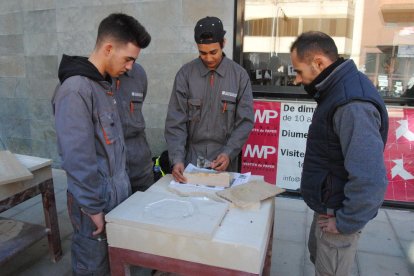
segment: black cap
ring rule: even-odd
[[[220,19],[216,17],[211,17],[207,16],[207,17],[200,19],[197,23],[194,29],[194,37],[197,44],[209,44],[218,42],[222,41],[226,32],[223,29],[223,25]]]

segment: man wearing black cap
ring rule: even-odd
[[[226,57],[222,50],[225,44],[223,25],[220,19],[213,17],[205,17],[197,22],[194,31],[194,36],[199,52],[199,57],[183,66],[179,71],[176,76],[170,100],[166,119],[165,134],[171,163],[173,167],[172,174],[175,180],[186,183],[186,179],[183,175],[184,168],[188,163],[196,164],[198,157],[203,157],[207,160],[212,161],[211,168],[220,171],[237,171],[237,157],[246,141],[253,126],[254,119],[252,90],[248,74],[241,66]]]

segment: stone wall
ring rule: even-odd
[[[227,41],[225,53],[232,58],[233,41],[234,1],[214,0],[210,1],[190,0],[57,0],[0,0],[0,150],[4,145],[12,152],[54,159],[54,166],[59,167],[60,162],[57,150],[53,116],[50,101],[57,83],[57,70],[62,54],[89,56],[94,46],[98,24],[102,19],[112,12],[124,12],[137,18],[147,29],[153,38],[150,46],[142,51],[138,61],[146,69],[149,81],[148,95],[144,107],[144,114],[147,125],[147,135],[153,154],[157,155],[166,148],[163,132],[167,106],[175,74],[181,65],[198,56],[193,37],[193,28],[199,18],[209,15],[217,16],[223,20]]]

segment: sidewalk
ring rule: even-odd
[[[382,208],[376,218],[367,225],[362,234],[359,244],[353,275],[366,276],[387,276],[391,275],[406,276],[414,275],[414,264],[409,265],[408,256],[411,249],[411,258],[414,262],[414,211],[399,210],[387,208]],[[302,200],[283,197],[276,197],[276,205],[271,276],[301,276],[314,275],[313,265],[309,260],[306,243],[313,214]],[[72,229],[66,208],[66,176],[62,170],[53,170],[56,200],[63,251],[63,258],[57,263],[51,262],[48,253],[47,238],[41,240],[0,267],[1,275],[34,275],[38,276],[61,275],[71,275],[70,250]],[[33,223],[44,224],[44,217],[40,195],[0,214],[1,217],[6,217]],[[135,269],[132,275],[149,276],[149,271]]]

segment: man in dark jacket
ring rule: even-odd
[[[60,84],[57,88],[52,101],[55,117],[55,124],[58,142],[59,152],[62,159],[62,168],[66,171],[68,185],[67,200],[68,210],[74,230],[72,238],[72,269],[74,275],[105,275],[109,273],[109,267],[104,215],[124,200],[132,193],[125,166],[125,148],[121,124],[111,86],[111,77],[116,77],[131,69],[142,48],[148,45],[150,38],[144,27],[133,17],[123,14],[111,14],[100,23],[95,47],[89,58],[63,56],[59,69]]]
[[[383,152],[386,143],[388,131],[388,115],[383,100],[369,79],[358,71],[353,61],[339,58],[337,48],[332,38],[322,32],[307,32],[299,36],[291,46],[291,60],[296,73],[296,83],[302,83],[306,91],[316,100],[317,104],[309,130],[301,184],[301,193],[308,206],[316,212],[309,236],[309,247],[311,259],[315,264],[316,275],[349,275],[354,261],[360,232],[367,223],[376,216],[377,212],[383,201],[387,183]]]

